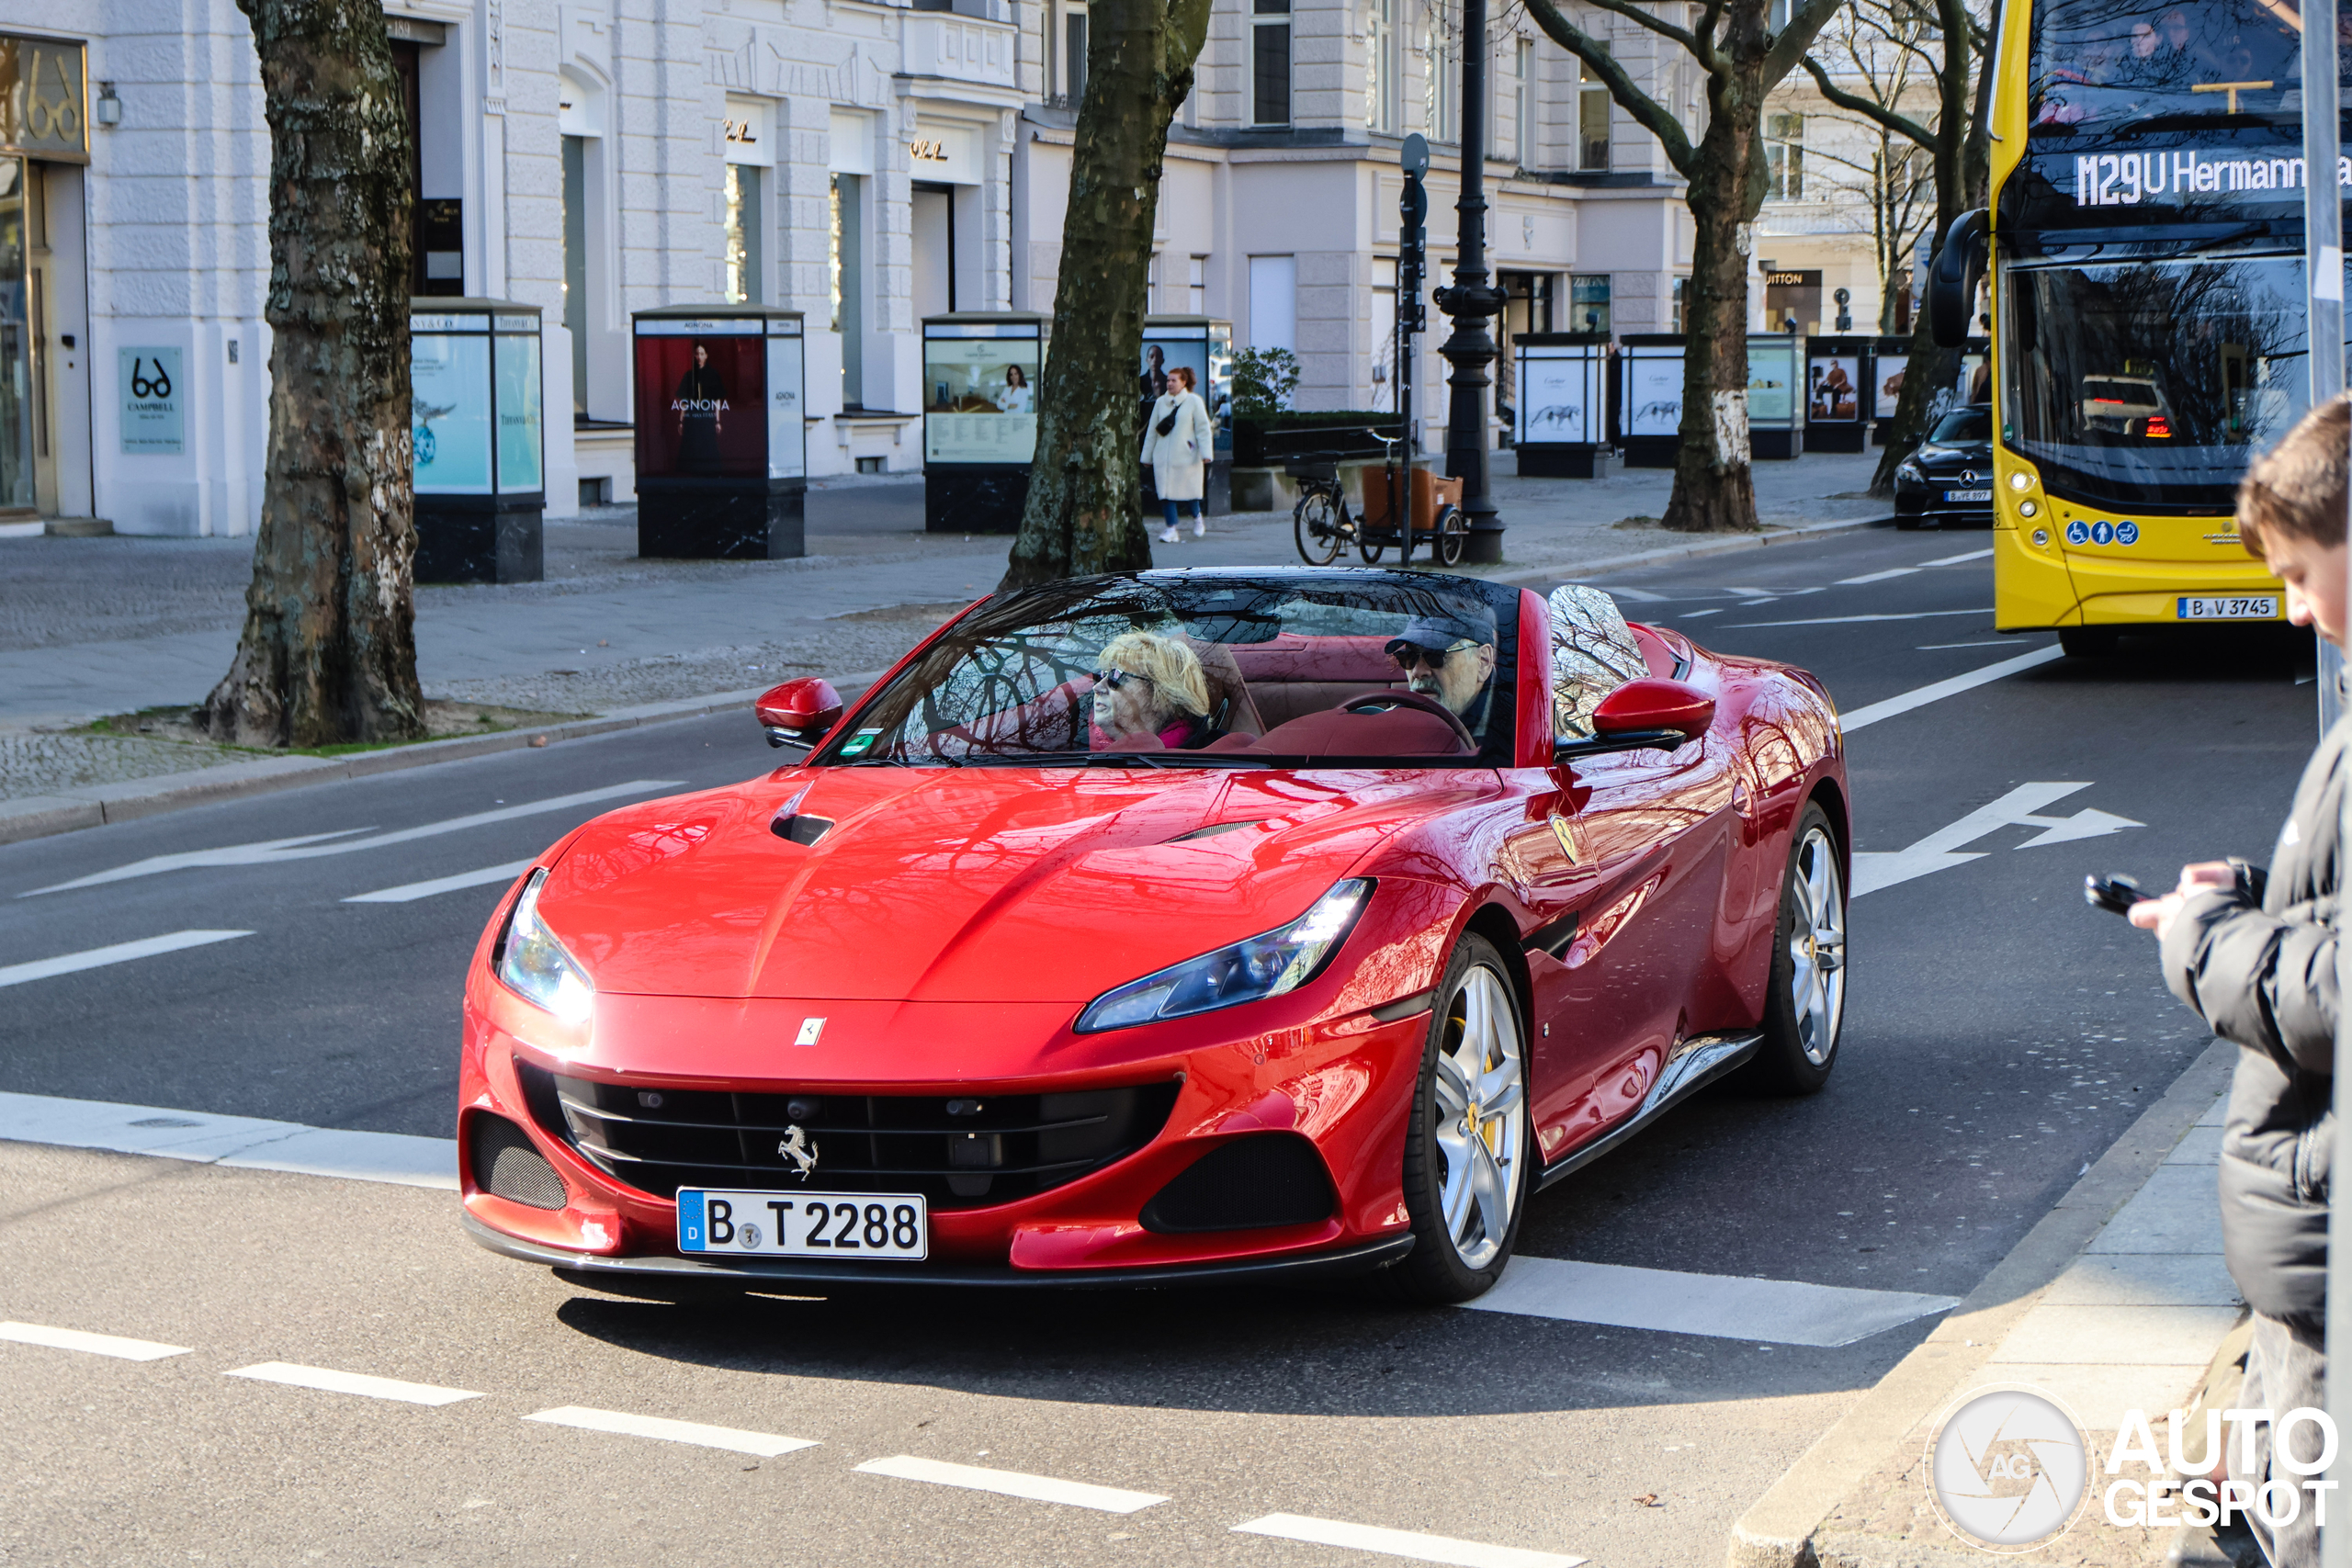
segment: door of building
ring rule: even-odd
[[[34,427],[37,380],[30,304],[28,168],[23,157],[0,155],[0,520],[24,520],[37,515]]]

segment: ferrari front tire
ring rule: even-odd
[[[1453,1304],[1480,1295],[1499,1280],[1515,1242],[1535,1162],[1527,1076],[1527,1035],[1509,971],[1493,945],[1472,934],[1459,943],[1449,963],[1430,1016],[1403,1156],[1403,1191],[1416,1247],[1383,1276],[1394,1295],[1419,1304]]]
[[[1837,842],[1826,813],[1818,803],[1808,803],[1793,834],[1776,926],[1772,964],[1763,1023],[1763,1036],[1747,1076],[1759,1089],[1784,1094],[1812,1094],[1826,1086],[1837,1058],[1847,987],[1847,897]]]

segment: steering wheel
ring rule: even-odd
[[[1397,707],[1408,707],[1431,714],[1444,720],[1459,739],[1464,750],[1476,752],[1479,745],[1458,716],[1436,698],[1408,690],[1389,690],[1359,696],[1342,705],[1340,711],[1348,713],[1385,711]]]

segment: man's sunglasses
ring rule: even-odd
[[[1433,671],[1442,671],[1450,654],[1475,646],[1466,642],[1458,642],[1447,649],[1433,650],[1400,638],[1389,642],[1385,647],[1386,653],[1404,670],[1410,671],[1419,662]]]

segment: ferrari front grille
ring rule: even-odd
[[[1160,1133],[1179,1089],[1173,1082],[1050,1094],[935,1096],[838,1094],[817,1089],[742,1093],[605,1083],[518,1065],[527,1099],[542,1125],[616,1181],[669,1199],[682,1187],[772,1190],[921,1192],[935,1209],[972,1208],[1012,1201],[1057,1188],[1140,1149]]]

